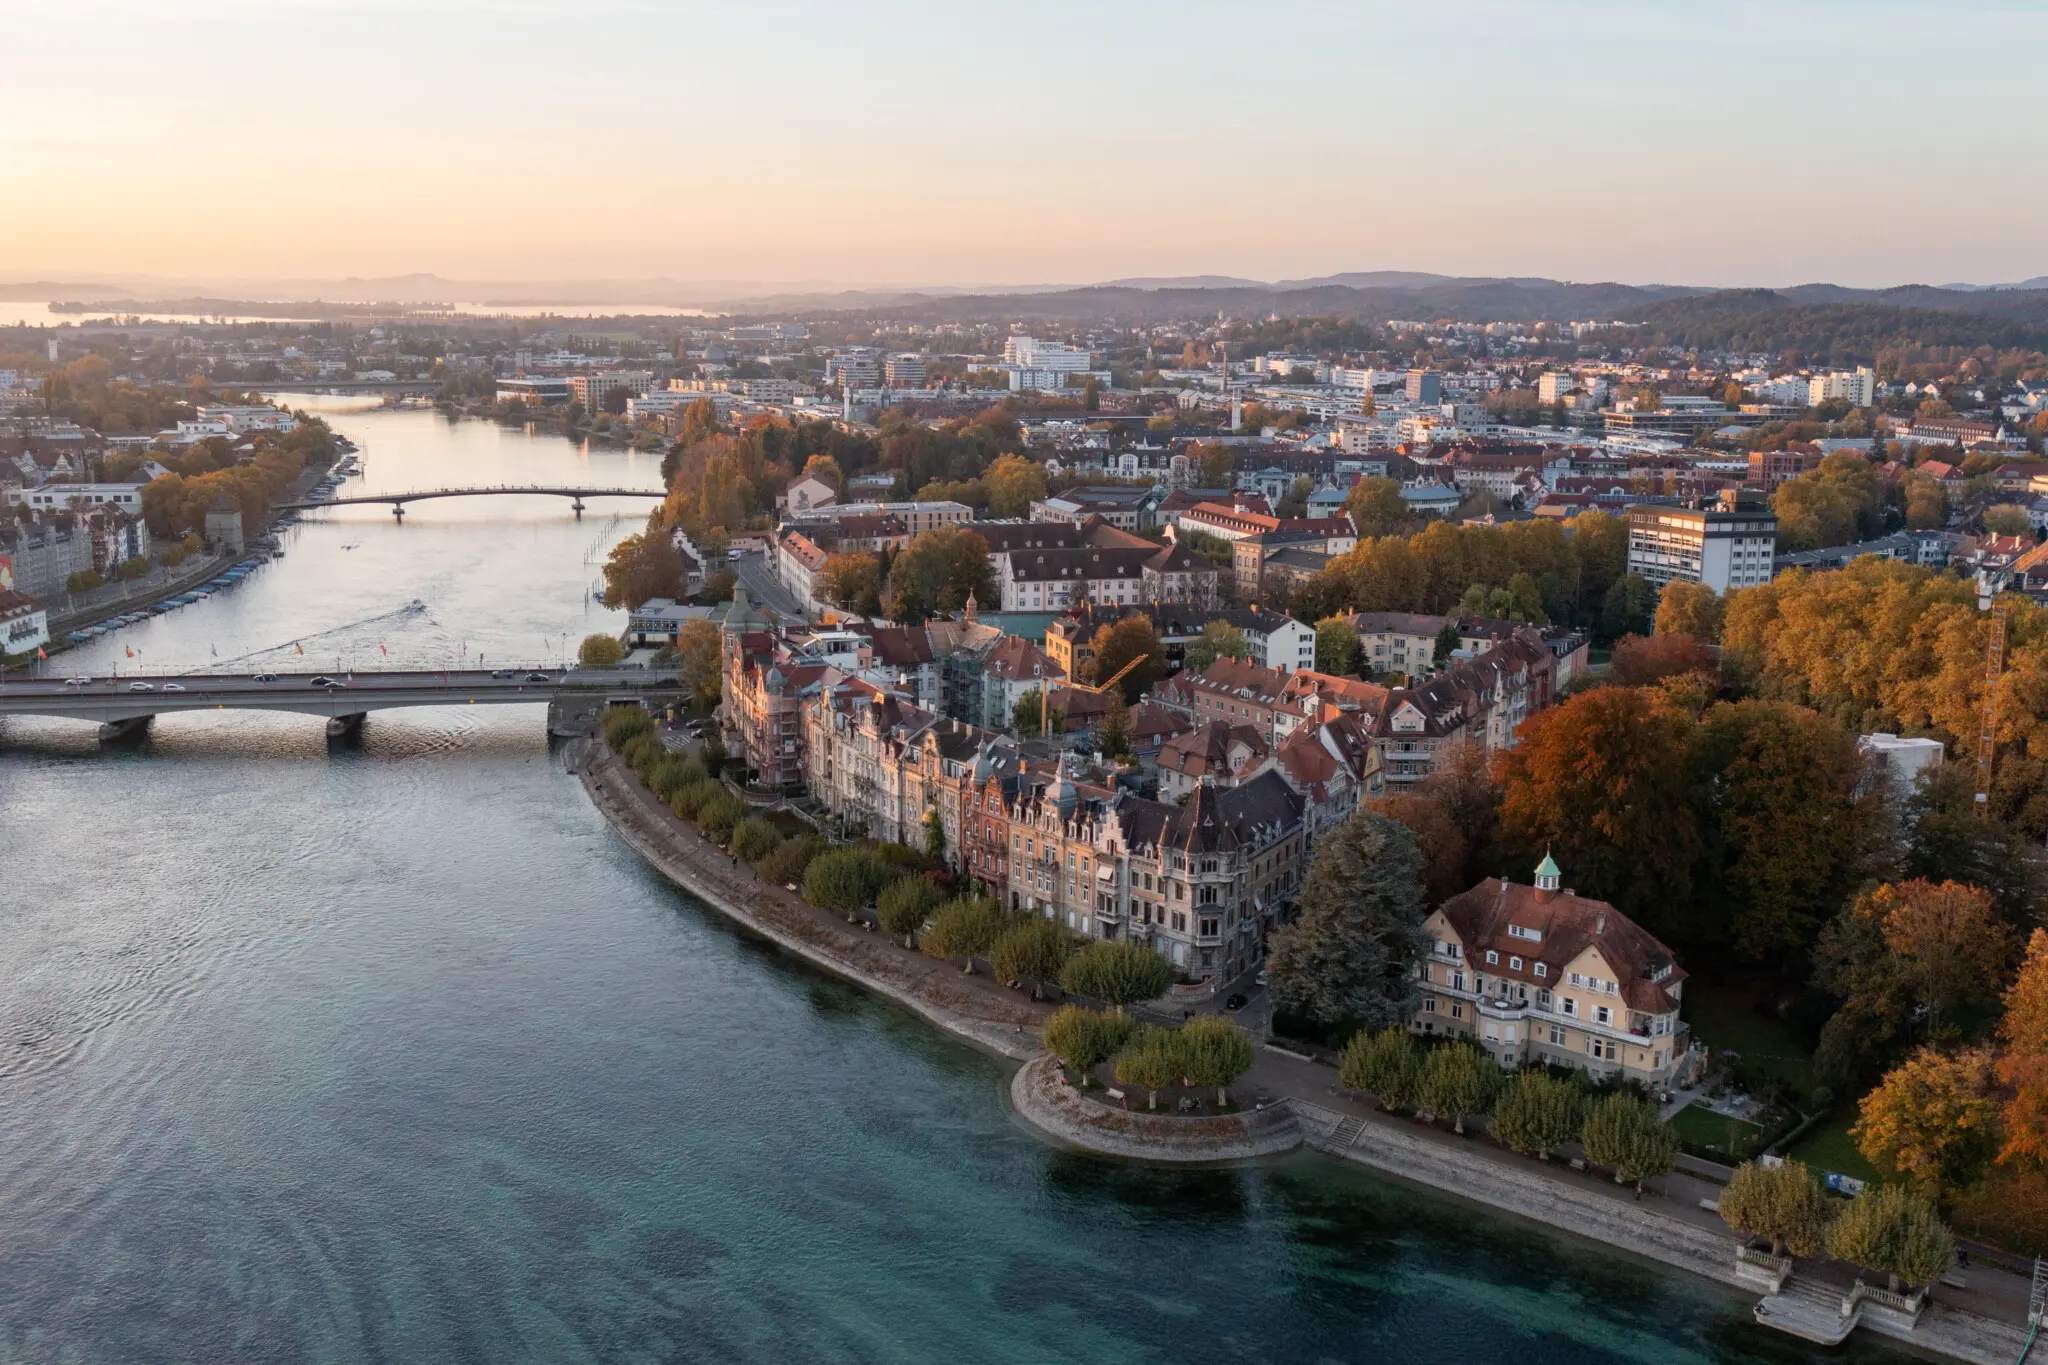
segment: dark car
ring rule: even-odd
[[[535,672],[526,675],[525,681],[531,683],[548,683],[554,680],[548,675],[543,673]]]
[[[1234,993],[1225,1000],[1225,1009],[1231,1011],[1241,1010],[1248,1002],[1246,995],[1239,993]]]
[[[325,675],[317,675],[309,680],[309,685],[316,687],[327,687],[335,685],[335,680]]]
[[[277,674],[265,672],[254,675],[252,680],[262,683],[268,683],[277,681]]]

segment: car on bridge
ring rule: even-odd
[[[131,693],[140,692],[149,692],[154,690],[153,686],[147,682],[137,681],[130,684],[128,689]]]
[[[268,683],[277,681],[277,674],[267,672],[253,675],[252,680],[261,683]]]
[[[531,683],[548,683],[554,680],[548,675],[543,673],[535,672],[527,674],[525,681]]]
[[[496,669],[491,671],[489,676],[494,679],[511,679],[514,675],[514,670],[508,669]]]
[[[343,686],[340,682],[325,675],[317,675],[309,680],[309,686],[316,687],[332,687]]]
[[[72,687],[89,686],[94,681],[89,677],[75,677],[66,679],[65,686]]]

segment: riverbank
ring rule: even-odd
[[[671,881],[736,923],[828,972],[867,987],[986,1052],[1023,1063],[1010,1082],[1012,1105],[1029,1126],[1058,1144],[1119,1159],[1182,1165],[1225,1164],[1283,1154],[1304,1145],[1416,1186],[1449,1195],[1736,1289],[1756,1292],[1736,1271],[1737,1239],[1699,1201],[1718,1196],[1718,1186],[1680,1172],[1652,1181],[1647,1204],[1598,1174],[1527,1161],[1471,1136],[1460,1137],[1384,1113],[1336,1088],[1331,1068],[1267,1048],[1236,1088],[1254,1107],[1245,1113],[1188,1118],[1108,1107],[1057,1083],[1057,1065],[1041,1048],[1037,1031],[1049,1009],[937,960],[905,952],[891,941],[810,906],[782,888],[765,885],[656,799],[598,739],[579,740],[571,760],[591,798],[622,838]],[[2008,1365],[2019,1353],[2025,1330],[2006,1321],[2013,1286],[1987,1284],[1944,1294],[1911,1330],[1868,1316],[1862,1325],[1917,1348],[1974,1365]],[[1972,1269],[1972,1279],[2013,1278],[1985,1267]]]
[[[669,880],[743,928],[825,970],[876,992],[980,1049],[1011,1061],[1028,1061],[1042,1054],[1038,1030],[1052,1008],[938,959],[906,951],[889,938],[811,906],[781,887],[765,884],[662,804],[598,739],[578,741],[571,760],[593,802],[627,843]]]

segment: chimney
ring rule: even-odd
[[[1606,919],[1606,915],[1603,910],[1596,918],[1595,934],[1598,936],[1604,933],[1604,928]]]

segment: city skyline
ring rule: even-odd
[[[1385,6],[1267,8],[1252,22],[1225,6],[1095,11],[1056,4],[1020,16],[911,4],[856,16],[831,8],[609,2],[564,23],[557,9],[508,0],[416,6],[214,1],[170,13],[134,3],[2,0],[21,119],[0,136],[16,192],[0,202],[0,279],[334,277],[433,273],[452,278],[813,282],[818,286],[1037,285],[1207,273],[1270,280],[1372,269],[1697,285],[2000,283],[2048,273],[2029,221],[2048,205],[2048,191],[2013,171],[2038,156],[2022,83],[1985,78],[1985,52],[2027,48],[2048,31],[2048,16],[2001,4],[1739,6],[1706,31],[1675,7],[1479,5],[1448,30],[1440,18]],[[1945,186],[1977,186],[2001,211],[1963,219]],[[1974,110],[1969,139],[1926,112],[1946,105]]]

